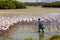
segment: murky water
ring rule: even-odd
[[[16,33],[14,33],[11,37],[15,38],[13,39],[16,40],[25,40],[23,39],[31,37],[35,40],[45,40],[45,38],[49,37],[55,34],[60,34],[60,32],[58,31],[52,31],[54,30],[50,31],[46,31],[43,33],[38,33],[36,28],[34,28],[39,26],[31,25],[22,25],[24,26],[20,25],[21,26]],[[46,30],[46,29],[45,28],[45,30]]]
[[[18,28],[17,32],[14,33],[15,33],[9,36],[9,37],[5,37],[3,38],[3,36],[2,37],[0,37],[1,40],[5,39],[4,40],[24,40],[25,38],[32,37],[34,40],[45,40],[45,38],[49,37],[55,34],[59,34],[60,35],[60,25],[57,27],[57,25],[54,24],[54,23],[52,23],[50,25],[45,25],[45,30],[44,30],[45,32],[44,33],[39,33],[37,31],[38,30],[38,25],[37,24],[32,24],[33,22],[30,23],[28,22],[28,23],[25,22],[24,24],[23,22],[21,23],[20,21],[18,25],[16,25],[16,28],[18,26],[19,28]],[[31,14],[26,16],[26,15],[14,15],[12,16],[11,15],[9,17],[12,17],[15,16],[15,17],[18,16],[18,17],[22,17],[23,18],[23,17],[27,17],[30,18],[30,17],[36,17],[36,18],[39,18],[40,16],[47,16],[47,17],[50,17],[51,16],[51,17],[54,17],[58,15],[60,15],[60,13],[59,12],[55,12],[55,13],[52,12],[52,13],[47,14],[47,13],[41,15],[39,14],[36,15],[36,14]],[[5,16],[8,17],[8,15],[7,16],[6,15],[3,15]],[[55,23],[56,23],[56,22]],[[9,38],[10,37],[10,38]]]

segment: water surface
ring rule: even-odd
[[[54,25],[50,25],[46,26],[44,31],[46,32],[42,33],[38,33],[37,31],[38,29],[38,25],[36,24],[27,23],[21,24],[21,21],[20,23],[19,21],[20,25],[19,23],[16,27],[18,26],[19,27],[17,31],[18,32],[16,32],[8,37],[10,37],[10,39],[8,40],[12,39],[10,40],[24,40],[26,38],[31,37],[35,40],[45,40],[46,38],[51,36],[55,34],[59,34],[60,36],[60,24],[57,28],[55,24]],[[58,15],[60,15],[60,13],[58,12],[53,12],[49,13],[41,14],[36,14],[24,15],[14,15],[13,13],[13,16],[11,15],[6,15],[8,16],[4,15],[3,16],[14,18],[12,17],[19,17],[25,18],[23,17],[31,18],[29,17],[38,18],[42,16],[53,17],[54,17]],[[1,40],[3,40],[3,38],[1,36],[0,38],[2,38]],[[7,39],[9,38],[7,37],[6,37]],[[59,31],[58,29],[59,27]],[[53,26],[54,26],[54,27],[53,28]],[[5,37],[4,36],[4,38],[5,38]],[[1,15],[1,16],[2,16],[2,15]]]

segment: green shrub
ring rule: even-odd
[[[41,6],[43,7],[55,7],[59,8],[60,6],[60,2],[53,2],[49,3],[46,3]]]
[[[26,4],[25,4],[21,2],[14,1],[15,5],[17,9],[22,8],[26,8]]]
[[[60,40],[60,35],[53,35],[52,37],[47,40]]]
[[[37,3],[32,2],[28,3],[30,2],[25,2],[25,4],[27,4],[29,6],[39,6],[43,3],[39,2],[35,2]]]
[[[22,8],[26,8],[26,4],[25,4],[21,2],[9,0],[4,0],[6,1],[0,1],[0,9],[15,9]]]

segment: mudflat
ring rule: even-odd
[[[36,7],[30,6],[30,7],[25,8],[27,9],[0,9],[0,14],[36,14],[34,13],[38,14],[36,13],[41,13],[54,12],[60,12],[60,8],[43,8],[39,6],[40,7]]]

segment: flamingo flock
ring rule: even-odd
[[[10,25],[14,25],[14,23],[16,23],[21,22],[19,23],[24,22],[32,22],[33,24],[33,22],[37,23],[38,19],[38,18],[42,18],[41,19],[43,22],[45,26],[51,25],[60,26],[60,15],[56,15],[58,16],[52,16],[54,17],[48,16],[49,17],[45,16],[41,16],[37,17],[39,16],[36,17],[32,16],[34,17],[30,16],[31,17],[25,16],[26,17],[19,16],[15,16],[11,17],[7,16],[9,17],[4,16],[0,16],[0,30],[5,30],[9,29]]]

